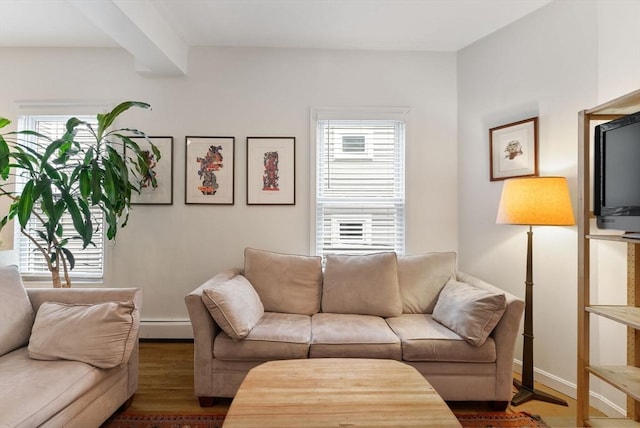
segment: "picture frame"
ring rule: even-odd
[[[235,189],[235,137],[185,136],[185,204],[204,204],[233,205]]]
[[[144,151],[148,153],[149,159],[149,166],[151,173],[155,175],[158,186],[154,189],[150,184],[150,177],[145,177],[142,184],[141,193],[132,192],[131,199],[131,205],[173,205],[173,136],[149,136],[145,137],[135,136],[130,138]],[[154,144],[160,152],[160,160],[156,160],[151,149],[150,143]]]
[[[515,177],[538,176],[538,117],[531,118],[496,127],[490,129],[490,181],[497,181]]]
[[[247,137],[247,205],[295,205],[295,137]]]

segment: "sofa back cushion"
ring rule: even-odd
[[[402,312],[402,303],[398,283],[397,256],[392,252],[363,255],[327,255],[325,267],[322,297],[322,312],[334,313],[370,315],[385,317],[399,316]]]
[[[448,281],[456,278],[456,252],[433,252],[416,255],[398,256],[398,278],[403,308],[403,313],[414,314],[428,314],[432,313],[439,293]]]
[[[23,284],[18,270],[16,266],[8,266],[6,267],[0,267],[0,356],[12,351],[25,345],[28,343],[34,319],[34,312]]]
[[[216,322],[232,339],[237,340],[245,338],[253,328],[260,320],[264,314],[264,308],[257,293],[247,279],[241,275],[237,275],[226,281],[215,284],[203,290],[202,300]]]
[[[284,254],[254,249],[245,248],[244,275],[256,291],[264,307],[264,312],[273,312],[310,315],[319,312],[322,286],[322,276],[321,257]]]
[[[108,302],[93,304],[71,304],[52,302],[44,302],[37,311],[28,347],[29,356],[34,359],[43,360],[66,360],[79,361],[101,368],[111,368],[125,365],[138,341],[138,334],[140,318],[138,309],[132,301],[126,302]]]

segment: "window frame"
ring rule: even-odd
[[[400,255],[404,254],[406,247],[407,226],[406,217],[406,209],[407,205],[406,196],[406,149],[410,140],[411,116],[411,109],[407,107],[356,107],[352,108],[311,108],[310,113],[310,153],[309,157],[310,183],[310,254],[325,256],[318,251],[318,232],[317,228],[318,198],[317,188],[318,180],[317,170],[318,154],[318,122],[325,120],[380,120],[399,121],[404,123],[404,143],[402,147],[402,198],[403,207],[402,212],[402,228],[404,232],[401,241],[401,248],[395,248],[396,253]],[[333,153],[333,160],[337,162],[344,160],[359,160],[354,158],[348,159],[350,155],[354,155],[361,160],[365,161],[372,158],[372,152],[368,152],[366,147],[367,143],[365,138],[365,153],[346,154],[345,159]],[[363,220],[367,220],[368,213],[364,212],[360,215]],[[378,249],[371,252],[378,252]]]

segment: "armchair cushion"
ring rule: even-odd
[[[139,324],[139,312],[132,301],[126,302],[108,302],[96,304],[68,304],[49,302],[44,302],[37,311],[28,347],[29,357],[39,360],[70,360],[84,362],[100,368],[112,368],[126,364],[137,341]]]
[[[327,255],[324,278],[322,305],[322,311],[330,313],[369,315],[384,317],[399,316],[402,312],[402,303],[398,283],[397,258],[395,253],[391,252],[363,255]]]
[[[442,290],[435,305],[432,318],[455,332],[465,340],[475,346],[481,346],[500,320],[506,309],[506,297],[504,293],[492,293],[469,284],[450,280]]]
[[[33,309],[21,279],[20,274],[16,266],[0,267],[0,356],[26,345],[29,340],[34,319]]]
[[[322,276],[321,257],[313,256],[283,254],[249,248],[245,248],[244,275],[254,287],[262,302],[265,311],[294,314],[311,315],[319,311],[322,285]]]
[[[237,340],[244,339],[264,315],[264,307],[258,295],[249,281],[243,275],[238,275],[228,280],[204,289],[202,295],[202,300],[216,322],[232,339]]]

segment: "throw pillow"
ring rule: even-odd
[[[434,252],[416,255],[398,256],[398,278],[401,298],[403,303],[403,313],[416,314],[428,314],[432,313],[439,293],[448,281],[456,278],[456,252]]]
[[[237,275],[230,279],[203,290],[202,300],[217,324],[233,339],[237,340],[245,338],[262,317],[264,313],[264,307],[258,295],[250,283],[244,276]]]
[[[364,255],[327,255],[325,267],[322,300],[322,311],[334,313],[370,315],[385,317],[399,316],[403,312],[398,283],[397,258],[395,253],[391,252]]]
[[[132,301],[126,302],[108,302],[96,304],[67,304],[52,302],[44,302],[37,311],[28,347],[29,357],[39,360],[70,360],[84,362],[100,368],[111,368],[125,365],[128,361],[132,351],[138,340],[139,312]]]
[[[264,311],[307,315],[311,315],[320,311],[320,301],[322,286],[322,274],[321,257],[284,254],[247,248],[245,248],[244,275],[254,287],[264,306]]]
[[[504,293],[496,294],[479,288],[472,285],[451,280],[445,286],[442,290],[435,305],[432,318],[455,332],[465,340],[475,346],[481,346],[497,324],[506,310],[506,297]]]
[[[34,313],[28,296],[21,279],[20,274],[16,266],[8,266],[6,267],[0,267],[0,356],[26,345],[28,343],[34,319]]]

